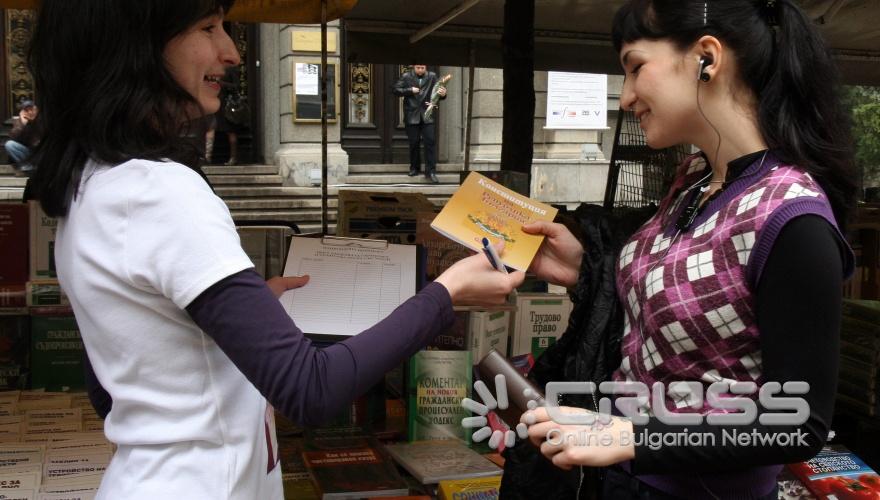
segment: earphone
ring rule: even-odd
[[[712,57],[708,56],[704,56],[699,58],[699,63],[698,80],[704,82],[710,81],[711,77],[708,72],[705,71],[707,66],[713,63]]]

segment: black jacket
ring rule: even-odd
[[[413,71],[406,71],[401,77],[393,86],[392,90],[395,95],[404,97],[404,112],[406,125],[416,125],[422,122],[427,123],[433,123],[437,109],[434,110],[432,115],[429,119],[424,120],[423,115],[431,96],[432,89],[436,84],[438,79],[436,74],[430,71],[426,71],[422,78],[422,85],[419,84],[419,77],[415,75]],[[418,94],[413,94],[412,88],[417,86],[420,90]],[[445,100],[445,95],[440,97]]]
[[[583,244],[585,251],[577,285],[571,293],[573,304],[568,326],[561,338],[538,358],[528,377],[541,388],[551,381],[591,381],[597,384],[608,379],[621,362],[620,344],[623,330],[624,313],[616,294],[616,264],[621,247],[656,210],[654,206],[637,209],[621,209],[613,213],[596,205],[582,205],[575,213],[576,223],[567,225]],[[598,469],[575,468],[567,472],[552,465],[529,442],[520,442],[515,446],[504,451],[505,463],[500,497],[505,500],[564,500],[597,498]],[[597,411],[596,404],[589,396],[565,396],[561,404],[585,408]]]

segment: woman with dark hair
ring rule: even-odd
[[[612,36],[626,75],[620,104],[635,114],[651,148],[694,143],[701,152],[685,161],[658,212],[634,233],[616,256],[616,292],[624,316],[618,361],[608,379],[630,384],[606,425],[573,425],[540,409],[524,416],[532,440],[557,467],[605,466],[604,498],[776,498],[776,477],[782,464],[810,459],[824,444],[830,427],[835,393],[842,281],[853,268],[853,256],[841,232],[855,197],[848,122],[839,102],[835,67],[818,31],[791,0],[630,0],[616,13]],[[585,249],[561,224],[536,224],[525,229],[548,236],[532,268],[538,275],[576,289],[575,299],[585,291]],[[756,393],[777,383],[808,382],[809,391],[787,384],[786,394],[802,400],[772,403]],[[566,408],[562,412],[589,419],[597,408]],[[774,425],[769,412],[800,408]]]
[[[200,134],[189,133],[201,117],[219,110],[219,78],[240,59],[232,42],[221,26],[231,0],[42,0],[29,60],[42,106],[43,137],[33,156],[37,169],[32,188],[48,215],[59,217],[55,253],[58,276],[74,310],[97,385],[91,384],[90,396],[105,420],[105,434],[118,446],[98,493],[98,499],[282,499],[281,476],[275,440],[273,406],[298,423],[318,424],[326,421],[453,322],[453,303],[500,303],[524,275],[497,273],[482,255],[463,259],[373,327],[345,341],[320,350],[304,337],[275,298],[285,290],[305,285],[308,277],[261,279],[242,249],[227,207],[214,193],[198,169]]]

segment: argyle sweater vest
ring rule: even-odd
[[[618,260],[617,291],[625,312],[621,365],[612,376],[615,381],[639,381],[651,388],[654,382],[663,382],[667,390],[666,405],[670,411],[708,413],[714,409],[687,385],[674,382],[700,382],[704,393],[710,384],[721,381],[754,381],[760,386],[763,379],[759,335],[754,304],[754,294],[762,269],[777,236],[786,223],[798,215],[813,214],[821,216],[836,228],[835,218],[825,193],[809,174],[794,166],[783,165],[769,152],[764,159],[751,164],[718,196],[706,204],[689,229],[682,231],[675,228],[675,224],[696,189],[683,190],[676,194],[668,210],[663,209],[638,230],[623,248]],[[687,159],[677,185],[691,186],[706,174],[706,162],[700,155]],[[650,402],[641,401],[641,408],[651,414]]]

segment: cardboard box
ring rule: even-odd
[[[37,201],[30,201],[30,281],[57,277],[54,256],[54,246],[57,227],[57,219],[46,215]]]
[[[240,227],[237,230],[242,248],[254,265],[256,272],[266,279],[267,249],[266,229],[262,228]]]
[[[61,391],[80,390],[84,388],[84,369],[83,365],[84,347],[74,316],[31,316],[31,388],[36,389],[44,389],[48,391]]]
[[[422,246],[425,250],[426,256],[425,274],[428,281],[433,281],[454,263],[471,255],[471,251],[464,246],[444,236],[436,231],[430,226],[437,213],[432,212],[421,212],[417,214],[417,222],[415,243]]]
[[[473,364],[475,365],[493,348],[506,356],[512,315],[516,309],[511,305],[490,308],[459,306],[455,307],[455,321],[452,327],[434,338],[427,346],[426,350],[470,351]]]
[[[20,203],[0,203],[0,288],[4,285],[23,285],[28,280],[29,209],[27,205]]]
[[[417,216],[419,212],[433,211],[434,205],[421,193],[393,193],[339,190],[338,216],[336,236],[379,239],[398,244],[414,244],[416,238]]]
[[[515,297],[517,309],[512,346],[510,356],[516,356],[531,353],[536,359],[565,332],[572,307],[572,303],[567,295],[547,294],[517,294]]]

